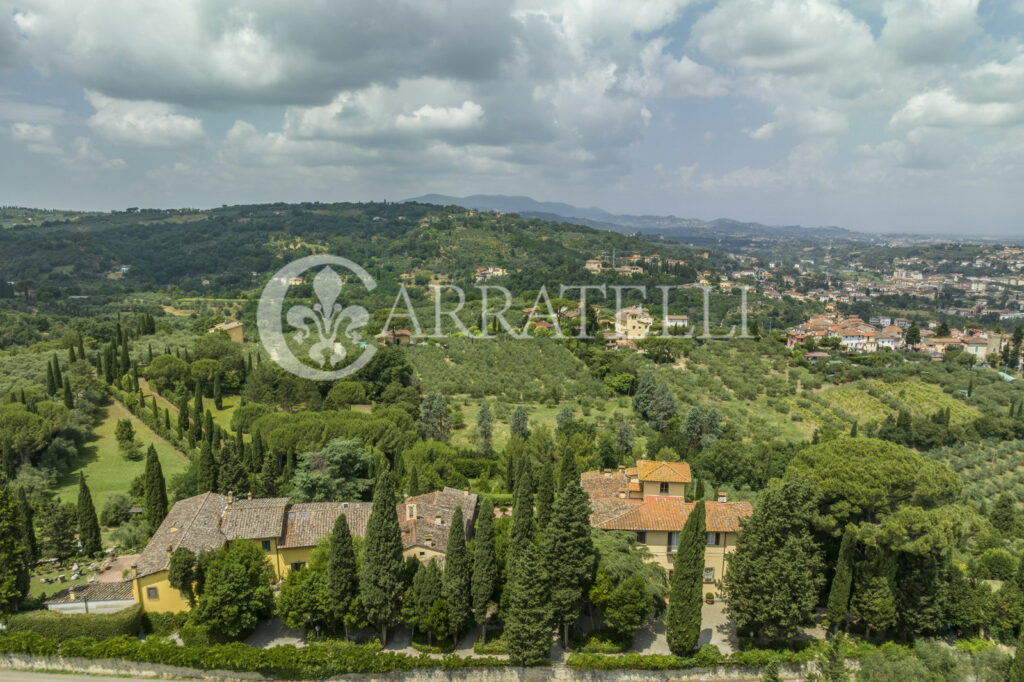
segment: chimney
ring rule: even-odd
[[[717,494],[717,501],[720,502],[727,502],[727,495],[726,491],[719,491]]]
[[[232,505],[234,499],[232,491],[228,491],[227,496],[227,506],[229,509]]]
[[[416,503],[408,503],[406,506],[406,519],[411,520],[416,518]]]
[[[172,556],[173,550],[171,545],[168,545],[166,549],[166,553],[169,559]]]
[[[620,473],[625,473],[625,469],[626,469],[625,465],[619,465],[618,469]]]
[[[247,493],[247,500],[251,501],[252,499],[252,493],[251,491]]]

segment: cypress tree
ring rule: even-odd
[[[839,627],[846,617],[849,608],[852,580],[853,563],[855,556],[855,545],[856,541],[854,528],[851,524],[845,531],[841,543],[836,566],[836,570],[830,590],[827,605],[827,615],[826,619],[829,626],[835,628]]]
[[[220,438],[215,437],[215,431],[211,411],[207,410],[204,417],[203,432],[204,436],[212,445],[219,444]]]
[[[223,408],[220,373],[218,372],[214,378],[213,391],[214,405],[218,411],[222,411]]]
[[[407,490],[409,496],[416,496],[421,494],[419,483],[418,472],[419,467],[414,464],[411,469],[408,479]]]
[[[52,358],[54,382],[56,388],[60,389],[63,385],[63,378],[58,357],[55,352]]]
[[[84,346],[84,342],[83,337],[79,334],[78,341],[78,352],[79,358],[84,360],[86,357]]]
[[[855,419],[851,426],[850,435],[851,438],[856,438],[858,435],[858,421]]]
[[[152,364],[154,357],[153,351],[152,347],[152,344],[148,344],[148,363]]]
[[[181,396],[177,405],[178,410],[177,425],[178,437],[181,438],[183,434],[189,430],[190,426],[188,401],[186,396]]]
[[[511,664],[521,666],[536,665],[550,656],[551,632],[543,568],[539,552],[532,538],[527,538],[523,544],[514,546],[514,551],[509,551],[510,563],[505,598],[507,604],[504,633]]]
[[[471,592],[472,568],[466,544],[464,523],[462,509],[459,505],[455,510],[449,529],[445,559],[443,590],[443,597],[446,601],[449,624],[454,644],[458,644],[458,638],[471,616],[472,598]]]
[[[164,429],[169,433],[171,430],[171,422],[170,418],[169,409],[165,407],[163,410],[164,421]]]
[[[345,514],[341,514],[336,520],[329,541],[326,582],[328,599],[331,606],[333,617],[336,623],[341,625],[347,641],[348,637],[348,626],[347,617],[354,601],[357,597],[359,588],[358,583],[357,566],[352,537]]]
[[[30,503],[26,492],[23,487],[18,487],[17,492],[19,504],[22,511],[22,515],[25,530],[24,537],[28,548],[29,564],[35,562],[39,557],[39,550],[34,528],[34,511]]]
[[[483,402],[478,413],[477,423],[481,441],[481,451],[483,455],[488,456],[492,454],[493,419],[488,403]]]
[[[370,517],[367,523],[359,582],[362,601],[368,620],[380,631],[382,644],[386,644],[388,627],[399,614],[399,601],[403,592],[402,573],[403,561],[401,533],[395,509],[395,497],[390,473],[384,470],[377,477]]]
[[[486,643],[486,625],[488,613],[499,579],[499,570],[496,553],[493,520],[493,503],[489,498],[485,498],[482,504],[475,524],[474,541],[474,560],[471,584],[473,615],[477,624],[481,626],[483,643]]]
[[[0,480],[0,484],[6,481],[13,481],[17,473],[17,462],[11,446],[9,442],[5,441],[2,448],[2,453],[0,461],[0,472],[3,478]]]
[[[525,482],[521,481],[516,487],[513,499],[513,509],[511,527],[509,531],[509,546],[515,547],[529,539],[533,538],[534,532],[532,496],[527,492]],[[506,562],[510,562],[511,552]]]
[[[552,512],[552,506],[554,502],[554,473],[551,463],[545,463],[542,467],[537,487],[536,502],[536,511],[538,526],[543,533],[551,518]]]
[[[6,481],[0,484],[0,615],[6,615],[17,611],[29,588],[29,548],[24,536],[25,523],[19,502],[10,483]]]
[[[156,529],[167,515],[168,505],[165,481],[155,447],[150,443],[147,453],[144,476],[145,508],[146,518],[152,528]]]
[[[229,441],[221,449],[219,455],[219,463],[217,477],[218,488],[221,494],[233,493],[239,495],[248,491],[249,487],[247,474],[243,467],[243,464],[233,442]]]
[[[698,501],[688,517],[680,535],[670,588],[670,598],[666,620],[666,634],[670,651],[676,656],[686,656],[697,647],[701,626],[701,615],[703,572],[705,561],[706,534],[704,501]]]
[[[277,493],[277,482],[280,475],[278,458],[276,453],[268,449],[263,450],[258,431],[254,436],[253,444],[260,443],[260,449],[263,453],[262,458],[262,466],[259,475],[257,476],[256,483],[258,494],[265,497],[274,497]]]
[[[69,346],[69,365],[73,364],[77,361],[76,352],[74,345]]]
[[[90,556],[96,554],[102,550],[100,528],[90,491],[85,481],[84,474],[80,474],[78,503],[77,508],[78,531],[83,555]]]
[[[48,363],[46,373],[46,387],[47,395],[53,396],[56,392],[56,387],[52,364]]]
[[[192,413],[192,418],[194,422],[202,422],[204,415],[202,388],[201,382],[197,379],[195,390]]]
[[[213,455],[212,448],[209,443],[204,441],[201,447],[198,462],[197,489],[201,492],[209,492],[218,490],[217,483],[217,464]]]
[[[693,496],[693,501],[697,501],[705,499],[705,488],[704,484],[703,479],[697,479]]]
[[[120,357],[120,374],[123,376],[128,373],[131,367],[131,363],[128,345],[127,335],[123,333],[122,337]]]
[[[563,491],[571,480],[579,481],[579,472],[577,468],[574,455],[569,452],[564,453],[560,464],[557,488],[559,492]]]
[[[525,408],[519,404],[512,412],[510,426],[510,435],[521,437],[524,441],[529,438],[530,434],[528,423],[528,417]]]
[[[63,378],[63,402],[65,407],[69,410],[74,409],[74,402],[70,382],[68,378]]]
[[[591,536],[589,517],[591,509],[589,497],[582,488],[578,476],[573,476],[555,500],[551,521],[545,531],[542,549],[546,575],[549,581],[551,614],[555,625],[562,628],[563,647],[569,648],[568,629],[579,617],[579,605],[583,596],[584,586],[590,581],[595,567],[596,557]]]

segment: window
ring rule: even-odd
[[[147,587],[146,593],[147,599],[154,600],[158,600],[158,589],[155,587]]]
[[[717,546],[721,545],[721,533],[717,532],[707,532],[707,546]]]
[[[636,531],[636,538],[638,543],[642,544],[646,544],[646,531]]]
[[[677,551],[678,547],[679,536],[679,532],[673,532],[668,533],[667,549],[669,553],[673,553]]]
[[[269,540],[263,540],[261,543],[263,551],[267,552],[271,551],[271,541]]]
[[[714,575],[715,571],[714,567],[704,567],[703,580],[706,583],[714,583]]]
[[[661,482],[659,485],[659,493],[666,496],[669,492],[669,482]]]

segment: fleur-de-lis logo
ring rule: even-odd
[[[375,353],[374,347],[360,341],[358,330],[370,321],[367,309],[357,305],[345,306],[338,301],[345,281],[332,266],[340,266],[355,274],[366,290],[371,291],[377,284],[362,267],[342,257],[329,255],[317,255],[299,259],[279,270],[267,284],[261,296],[257,313],[257,321],[262,342],[272,360],[293,374],[312,380],[332,381],[350,375],[366,364]],[[319,268],[313,280],[313,288],[317,301],[311,306],[297,303],[283,313],[285,295],[292,283],[304,273],[315,268]],[[306,352],[313,365],[300,361],[289,347],[283,327],[283,319],[291,327],[291,340],[301,346],[313,340]],[[341,341],[346,337],[364,348],[360,356],[346,366],[339,367],[348,354]]]
[[[303,305],[297,305],[290,308],[286,315],[287,323],[297,330],[292,338],[301,345],[311,336],[310,322],[319,340],[311,346],[308,352],[309,357],[322,368],[327,364],[333,368],[346,357],[347,352],[344,347],[337,339],[342,320],[351,320],[343,334],[354,341],[359,341],[358,329],[366,324],[369,320],[368,312],[362,306],[349,306],[344,308],[336,301],[344,284],[341,277],[329,266],[322,269],[314,278],[313,288],[319,302],[310,307]]]

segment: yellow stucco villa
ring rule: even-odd
[[[206,493],[176,502],[132,568],[130,580],[134,599],[148,612],[180,612],[189,608],[188,602],[168,581],[169,560],[175,550],[182,546],[197,554],[222,547],[234,540],[250,540],[262,548],[277,580],[283,580],[291,571],[299,570],[309,561],[312,551],[331,531],[338,517],[343,513],[353,535],[364,536],[372,505],[364,502],[291,503],[288,498],[235,498],[229,494]],[[471,538],[477,509],[477,495],[466,490],[446,489],[408,498],[396,507],[403,540],[403,553],[425,562],[433,558],[443,561],[449,527],[456,508],[462,508],[467,539]]]
[[[594,527],[606,530],[621,530],[635,533],[638,542],[648,548],[652,560],[671,572],[674,563],[680,532],[696,503],[686,501],[686,486],[691,480],[689,465],[683,462],[666,462],[639,460],[636,467],[586,472],[581,475],[581,483],[590,496],[592,507],[591,522]],[[704,573],[705,591],[717,593],[715,582],[725,574],[728,564],[728,554],[734,550],[743,519],[753,514],[750,502],[728,502],[725,495],[720,493],[717,500],[705,502],[707,535]]]

